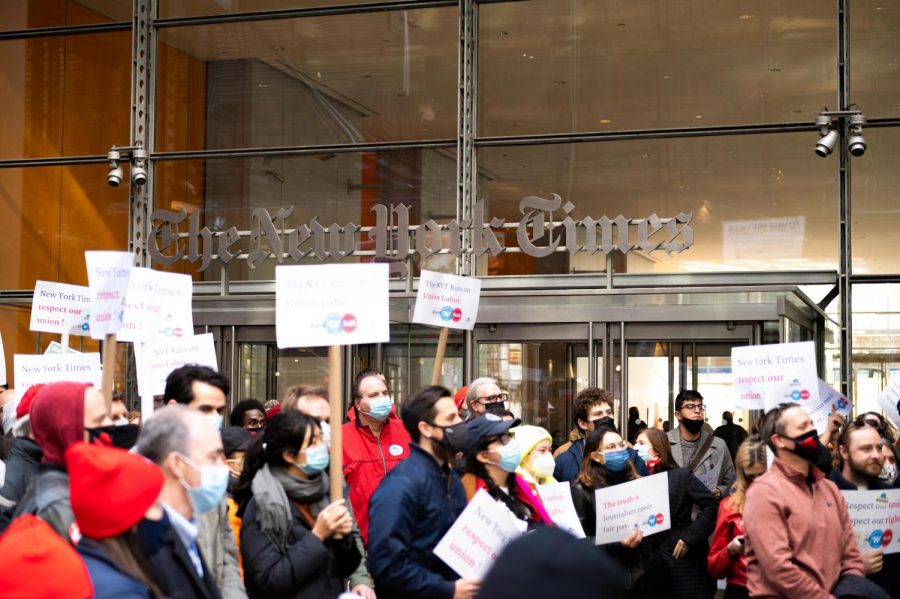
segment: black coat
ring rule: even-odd
[[[361,556],[352,536],[348,535],[342,539],[323,542],[311,532],[311,527],[295,506],[291,503],[292,523],[288,538],[288,549],[284,554],[260,527],[257,517],[257,505],[254,497],[247,503],[242,522],[240,536],[240,548],[243,561],[245,587],[250,598],[268,598],[315,599],[338,596],[343,590],[343,580],[353,573],[361,561]]]
[[[221,595],[216,585],[213,574],[208,568],[202,554],[200,554],[204,575],[201,579],[187,550],[167,516],[159,521],[142,520],[139,524],[138,532],[142,548],[152,567],[153,573],[165,596],[169,599],[220,599]]]
[[[12,519],[15,507],[24,495],[28,486],[37,474],[39,465],[43,456],[42,450],[34,440],[26,437],[18,437],[13,440],[9,454],[6,461],[6,469],[5,480],[0,495],[3,499],[0,504],[0,534],[9,525]]]

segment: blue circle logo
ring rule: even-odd
[[[328,333],[333,335],[341,333],[343,329],[342,322],[342,317],[337,314],[329,314],[326,318],[323,324],[324,327]]]
[[[801,396],[801,394],[799,390],[792,390],[791,395],[792,399],[796,400],[800,400]]]
[[[439,313],[440,318],[444,321],[448,321],[448,322],[452,319],[453,313],[453,309],[448,306],[444,306]]]
[[[880,528],[872,531],[869,536],[867,540],[868,544],[874,549],[878,549],[882,546],[883,534]]]
[[[655,527],[655,526],[657,522],[656,515],[652,514],[648,517],[648,520],[647,522],[650,527]]]

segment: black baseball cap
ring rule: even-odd
[[[224,429],[222,433],[223,451],[226,457],[237,451],[246,451],[253,437],[249,431],[239,426],[232,426]]]

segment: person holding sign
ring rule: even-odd
[[[708,540],[715,527],[718,502],[699,478],[693,475],[688,469],[679,467],[672,454],[667,435],[658,429],[652,428],[644,430],[638,437],[637,442],[649,448],[650,459],[655,463],[653,472],[662,473],[668,477],[668,488],[671,528],[652,538],[662,557],[669,596],[679,599],[688,599],[713,596],[716,584],[707,572]]]
[[[373,495],[370,504],[369,568],[374,578],[378,595],[401,599],[472,599],[478,591],[480,581],[461,578],[432,552],[466,507],[465,492],[458,476],[450,466],[454,456],[465,448],[467,427],[460,416],[449,390],[439,386],[429,386],[414,393],[404,402],[402,413],[403,425],[411,437],[410,456],[389,472]]]
[[[552,475],[555,465],[555,461],[552,454],[552,437],[548,431],[542,427],[527,425],[522,425],[511,429],[510,433],[519,444],[522,450],[522,459],[516,471],[517,475],[527,482],[532,491],[537,495],[539,485],[548,484],[557,482]]]
[[[679,425],[675,430],[669,431],[668,438],[672,446],[671,451],[678,466],[685,467],[697,476],[717,471],[719,472],[715,486],[711,487],[714,496],[720,500],[734,481],[735,477],[733,462],[725,442],[721,439],[703,430],[705,409],[702,395],[694,390],[683,390],[676,396],[674,408]]]
[[[760,425],[761,434],[776,457],[768,471],[757,479],[747,490],[743,516],[747,562],[748,588],[751,596],[795,598],[830,598],[841,577],[848,575],[863,576],[863,565],[845,502],[837,489],[813,463],[820,454],[821,443],[811,418],[805,410],[796,403],[783,403],[766,413]]]
[[[466,474],[462,478],[467,498],[470,502],[479,489],[485,489],[492,498],[508,508],[511,513],[526,526],[532,527],[538,524],[552,525],[552,521],[538,495],[516,471],[522,461],[522,446],[509,434],[510,428],[518,422],[505,420],[493,413],[487,413],[468,422],[468,440],[464,453]]]
[[[745,555],[743,513],[746,491],[755,479],[765,473],[767,466],[767,458],[766,445],[758,435],[754,435],[739,446],[735,454],[736,479],[730,495],[724,499],[720,505],[716,527],[711,543],[707,564],[709,572],[714,578],[727,578],[725,599],[744,599],[749,597],[747,586],[747,564]]]

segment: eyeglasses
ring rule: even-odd
[[[686,404],[688,403],[682,405],[682,410],[686,410],[692,412],[701,412],[705,411],[705,404]]]
[[[499,394],[482,397],[477,398],[477,401],[487,404],[488,403],[503,402],[507,401],[508,397],[508,393],[501,393]]]

